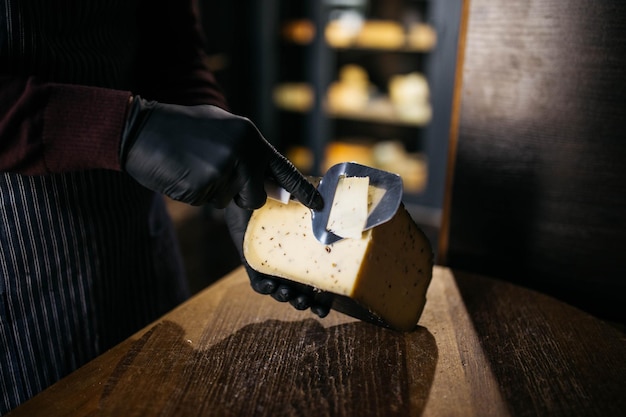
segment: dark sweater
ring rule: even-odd
[[[225,107],[225,101],[205,63],[204,41],[199,28],[194,0],[0,0],[0,170],[32,175],[90,169],[121,170],[118,153],[119,141],[124,127],[128,102],[132,95],[138,94],[148,99],[177,104],[212,104]]]

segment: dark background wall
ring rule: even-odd
[[[449,212],[449,243],[446,262],[451,266],[496,276],[547,292],[602,317],[623,322],[626,317],[626,90],[626,3],[618,1],[573,0],[568,2],[536,0],[522,2],[470,0],[460,95],[460,113],[456,159]]]

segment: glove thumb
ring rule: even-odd
[[[269,164],[272,175],[281,186],[295,197],[299,201],[307,207],[314,210],[318,210],[322,208],[324,204],[323,199],[317,190],[297,169],[289,160],[279,153],[275,153],[270,160]]]

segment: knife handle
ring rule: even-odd
[[[282,203],[283,204],[287,204],[291,198],[291,194],[286,190],[270,179],[265,179],[264,186],[267,197],[273,199]]]

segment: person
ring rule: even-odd
[[[262,135],[249,119],[231,113],[213,75],[206,66],[205,45],[194,0],[72,1],[68,2],[0,0],[0,263],[0,414],[7,412],[177,305],[189,295],[173,230],[162,195],[193,205],[210,204],[225,209],[229,227],[239,248],[251,210],[263,205],[266,197],[263,186],[266,177],[271,177],[308,207],[317,209],[324,203],[314,187]],[[257,274],[248,268],[252,289],[324,316],[329,305],[317,302],[310,288],[293,285],[274,277]]]

